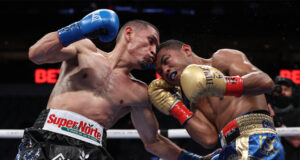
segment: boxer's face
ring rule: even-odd
[[[155,66],[157,73],[161,75],[163,79],[167,81],[169,83],[175,85],[180,85],[180,77],[183,70],[188,64],[188,62],[187,58],[184,53],[183,54],[181,50],[170,49],[162,48],[157,54],[156,60],[155,62]]]
[[[132,37],[132,42],[131,42],[129,47],[131,51],[133,56],[135,57],[140,68],[140,69],[144,69],[149,65],[153,63],[155,54],[156,54],[156,48],[159,44],[159,36],[156,30],[153,28],[149,26],[148,27],[139,31],[135,32],[134,33]]]

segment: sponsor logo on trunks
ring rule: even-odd
[[[271,122],[263,120],[262,123],[263,128],[271,128],[271,129],[275,130],[274,126]]]
[[[237,130],[238,126],[236,120],[235,120],[231,122],[223,128],[223,134],[225,137],[229,136]]]
[[[60,154],[59,154],[52,159],[50,160],[68,160],[70,159],[65,159],[65,158],[61,152]]]
[[[68,158],[65,158],[63,155],[63,153],[60,153],[50,160],[71,160],[69,158],[70,158],[72,159],[76,158],[74,156],[74,154],[78,154],[77,152],[74,153],[73,151],[73,154],[69,155],[71,154],[66,153],[64,154],[68,156],[66,157],[70,157]],[[85,154],[85,152],[83,151],[79,151],[79,158],[81,160],[85,160],[89,158],[89,154]]]
[[[79,160],[84,160],[89,158],[89,154],[85,154],[85,152],[83,150],[80,154],[79,158],[81,159]]]
[[[93,128],[94,125],[83,121],[77,122],[77,121],[65,118],[59,117],[54,114],[50,114],[47,121],[46,122],[47,124],[51,124],[55,125],[62,130],[68,132],[87,138],[94,141],[100,144],[101,134],[98,130],[98,128]]]
[[[259,152],[264,155],[269,156],[280,151],[280,147],[279,149],[280,144],[277,140],[276,138],[272,137],[263,136],[259,136],[259,148],[260,148]]]

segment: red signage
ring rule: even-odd
[[[59,69],[36,69],[34,75],[36,85],[37,84],[42,84],[46,83],[53,84],[57,82],[57,78],[60,71]]]
[[[162,78],[156,71],[156,75],[155,73],[156,77],[156,79],[158,79]]]
[[[34,75],[36,85],[37,84],[42,84],[46,83],[53,84],[57,82],[58,75],[60,71],[59,69],[36,69]],[[280,76],[288,78],[292,80],[297,84],[300,84],[300,69],[286,70],[288,69],[281,69],[279,73]],[[161,78],[161,77],[157,72],[156,74],[156,78]]]
[[[291,81],[292,79],[294,83],[299,84],[300,84],[300,69],[286,70],[288,69],[284,69],[280,70],[279,76],[291,79]]]

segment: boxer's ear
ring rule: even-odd
[[[181,51],[187,55],[188,56],[192,55],[192,49],[190,45],[184,44],[183,44],[181,48]]]
[[[128,26],[124,29],[124,33],[123,33],[125,37],[126,41],[131,41],[133,32],[133,28],[130,26]]]

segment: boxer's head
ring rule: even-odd
[[[157,72],[159,74],[169,83],[171,84],[178,85],[180,84],[180,77],[182,72],[185,67],[192,63],[192,58],[190,56],[194,54],[190,46],[180,41],[176,40],[169,40],[165,42],[161,44],[160,44],[156,51],[157,53],[154,64]]]
[[[122,26],[116,40],[118,44],[118,42],[122,40],[126,42],[127,46],[126,50],[127,49],[130,55],[134,57],[133,62],[135,64],[139,64],[138,68],[142,69],[147,68],[147,66],[153,63],[155,54],[156,54],[156,48],[159,44],[159,32],[157,28],[153,25],[145,21],[141,20],[134,20],[128,22]]]

